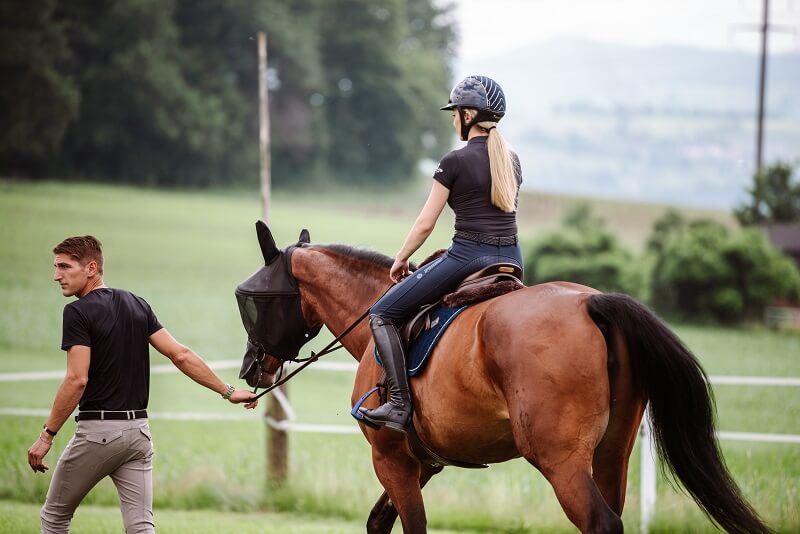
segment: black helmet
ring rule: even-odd
[[[448,104],[440,109],[449,110],[458,107],[477,109],[483,116],[482,120],[498,121],[504,116],[506,109],[506,102],[504,92],[498,83],[492,79],[485,76],[471,75],[461,81],[452,89]]]
[[[444,110],[456,109],[461,119],[461,140],[467,140],[469,131],[474,124],[486,121],[497,122],[505,115],[506,107],[505,95],[499,84],[492,79],[485,76],[470,75],[454,86],[451,92],[448,104],[439,109]],[[476,109],[477,113],[471,121],[465,122],[464,108]]]

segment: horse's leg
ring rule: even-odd
[[[626,346],[619,338],[615,343],[615,353],[609,352],[609,374],[611,393],[611,399],[609,421],[606,431],[595,451],[593,461],[593,477],[607,503],[615,513],[621,516],[625,501],[629,457],[632,452],[645,406],[644,402],[634,389],[630,369],[629,355]]]
[[[390,533],[397,517],[397,511],[385,490],[374,506],[367,521],[367,530],[368,534],[386,534]],[[427,465],[422,465],[422,470],[419,483],[422,489],[432,476],[442,471],[443,467],[435,467]]]
[[[553,411],[548,424],[533,424],[519,437],[519,431],[515,429],[515,436],[522,455],[548,479],[566,515],[583,533],[614,533],[624,531],[620,517],[608,505],[592,477],[592,456],[594,443],[584,442],[584,436],[575,435],[575,429],[580,427],[582,422],[577,420],[569,421],[563,412]],[[570,428],[565,432],[560,429]],[[553,405],[552,410],[559,409]]]
[[[621,518],[610,508],[592,477],[592,461],[595,449],[608,425],[610,391],[603,338],[596,329],[564,322],[561,331],[546,331],[560,343],[533,344],[537,339],[530,337],[517,337],[509,333],[507,342],[497,340],[497,354],[492,356],[493,361],[502,361],[501,381],[508,405],[512,431],[519,453],[541,471],[551,484],[562,507],[569,519],[584,533],[601,533],[623,532]],[[536,357],[502,358],[506,346],[517,347],[517,354],[532,354]]]
[[[404,534],[423,534],[427,532],[427,524],[420,482],[422,478],[422,467],[418,460],[409,454],[405,444],[405,437],[397,433],[391,433],[397,436],[375,436],[372,441],[373,451],[373,465],[377,476],[397,513],[400,517]]]

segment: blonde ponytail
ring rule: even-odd
[[[491,188],[491,200],[493,205],[499,209],[508,213],[515,211],[518,191],[517,175],[518,171],[517,166],[506,141],[497,129],[495,122],[484,121],[477,124],[482,128],[488,131],[487,147],[490,165],[490,172],[492,181]]]

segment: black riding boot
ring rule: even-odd
[[[405,359],[403,347],[399,334],[394,325],[376,316],[370,316],[370,326],[380,358],[386,373],[388,390],[388,399],[386,403],[373,410],[361,408],[364,418],[371,423],[380,426],[385,426],[399,432],[406,432],[412,413],[412,405],[409,392]]]

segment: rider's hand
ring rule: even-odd
[[[229,399],[228,399],[230,403],[239,404],[245,402],[245,408],[250,409],[254,408],[258,405],[258,401],[259,400],[255,399],[256,395],[249,391],[245,390],[235,390],[231,395]]]
[[[405,260],[395,259],[394,263],[391,267],[389,277],[395,282],[399,282],[405,278],[410,275],[409,266],[409,261]]]

